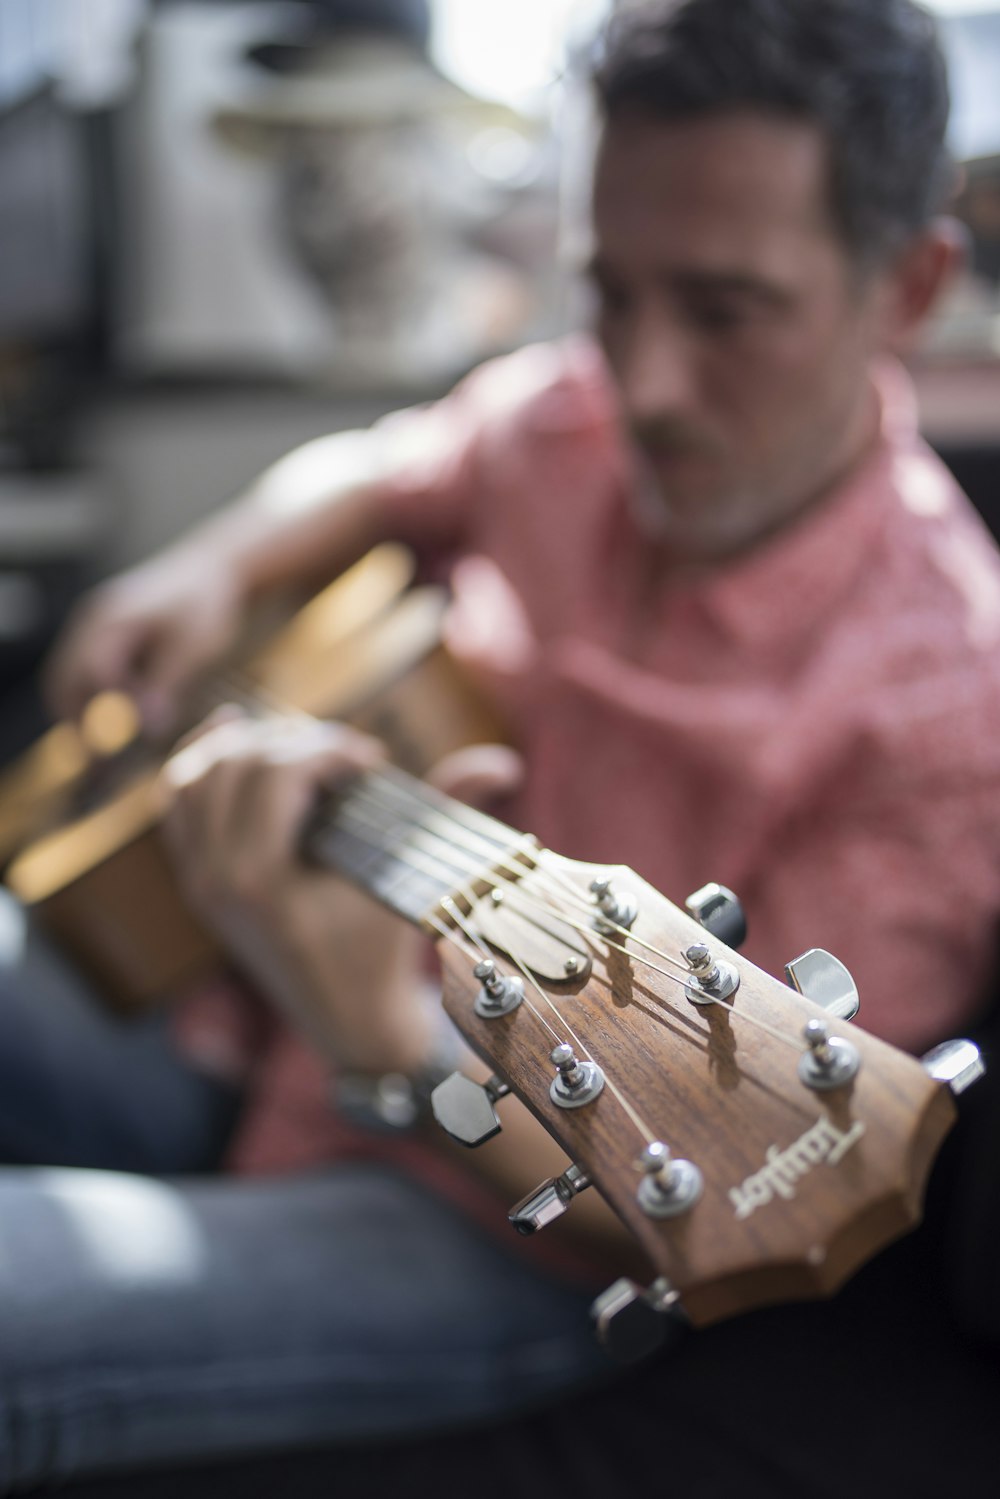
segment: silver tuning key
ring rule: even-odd
[[[476,964],[473,970],[474,976],[480,981],[481,987],[474,1002],[474,1009],[481,1018],[489,1019],[512,1013],[524,1000],[524,982],[520,977],[501,976],[492,958],[486,958]]]
[[[550,1059],[556,1067],[556,1075],[550,1086],[550,1097],[555,1104],[564,1109],[574,1109],[588,1104],[598,1097],[604,1087],[605,1077],[601,1068],[591,1060],[578,1060],[572,1047],[567,1043],[561,1043],[551,1050]]]
[[[431,1094],[431,1107],[434,1118],[450,1137],[470,1148],[480,1145],[500,1132],[502,1126],[493,1105],[512,1090],[496,1075],[491,1076],[485,1084],[478,1084],[461,1072],[455,1072],[434,1088]]]
[[[561,1176],[547,1180],[515,1205],[508,1214],[509,1220],[518,1233],[526,1236],[535,1233],[564,1214],[574,1197],[591,1185],[590,1179],[579,1165],[573,1163]]]
[[[806,1049],[799,1062],[798,1073],[801,1080],[806,1086],[816,1091],[832,1091],[850,1083],[859,1072],[860,1058],[858,1050],[851,1042],[838,1037],[831,1037],[827,1023],[821,1019],[815,1018],[807,1021],[803,1029],[803,1037],[806,1043]]]
[[[834,1019],[844,1021],[852,1020],[859,1011],[860,1003],[857,987],[849,971],[843,963],[825,950],[814,948],[807,951],[785,966],[785,972],[789,985],[802,995],[820,1006]]]
[[[599,1340],[618,1361],[631,1362],[655,1352],[680,1325],[678,1294],[664,1278],[656,1279],[647,1291],[628,1278],[622,1278],[614,1283],[596,1299],[591,1308]]]
[[[930,1076],[938,1081],[947,1083],[953,1094],[959,1095],[986,1073],[986,1067],[978,1047],[972,1041],[965,1039],[955,1039],[940,1044],[921,1057],[922,1064]]]
[[[594,928],[603,935],[612,935],[619,929],[630,930],[638,915],[638,907],[635,897],[628,891],[616,892],[607,878],[594,878],[589,887],[598,907],[598,913],[594,919]]]
[[[659,1219],[675,1217],[689,1210],[701,1197],[704,1183],[701,1171],[690,1161],[674,1158],[666,1145],[660,1141],[651,1141],[644,1149],[637,1164],[644,1174],[637,1195],[640,1206],[648,1216]]]
[[[741,903],[734,893],[726,887],[713,882],[707,884],[691,894],[684,903],[687,912],[712,935],[731,948],[738,948],[746,938],[747,932],[746,918]]]

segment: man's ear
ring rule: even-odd
[[[956,218],[940,216],[899,252],[886,273],[886,293],[883,329],[884,345],[887,350],[903,355],[910,352],[923,326],[947,286],[967,259],[968,232],[964,224]]]

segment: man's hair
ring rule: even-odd
[[[944,141],[949,109],[948,75],[932,17],[911,0],[637,0],[626,0],[607,26],[593,76],[606,122],[636,110],[670,122],[743,107],[814,123],[826,138],[830,165],[830,199],[835,225],[849,251],[863,264],[878,261],[927,224],[947,201],[954,172]]]

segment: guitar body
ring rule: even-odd
[[[159,835],[159,772],[162,761],[139,746],[135,723],[120,701],[94,705],[102,712],[80,731],[70,724],[57,725],[0,779],[0,857],[5,861],[5,883],[73,959],[110,1006],[124,1014],[142,1010],[220,963],[219,951],[184,903]],[[412,586],[413,561],[402,547],[379,547],[300,610],[241,670],[232,699],[257,696],[264,706],[348,721],[384,740],[397,764],[418,775],[454,748],[503,736],[499,725],[460,674],[441,644],[441,623],[447,600],[443,589]],[[187,715],[192,726],[204,715],[204,707]]]

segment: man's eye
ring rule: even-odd
[[[629,300],[627,292],[624,287],[604,279],[594,279],[592,284],[598,307],[602,313],[618,314],[622,312],[627,308]]]
[[[691,322],[694,326],[710,331],[732,331],[741,328],[752,320],[750,311],[746,306],[729,303],[702,302],[689,306],[688,315]]]

